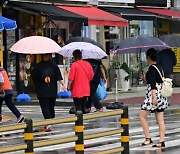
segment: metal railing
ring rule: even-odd
[[[58,144],[73,142],[75,142],[75,150],[76,154],[84,154],[84,140],[87,140],[101,137],[113,135],[117,134],[121,134],[121,147],[116,148],[103,151],[99,152],[96,152],[96,154],[109,154],[117,152],[122,152],[122,154],[129,154],[129,126],[128,111],[128,107],[124,105],[123,109],[119,110],[104,112],[92,114],[83,115],[79,110],[76,114],[76,116],[64,118],[55,119],[51,120],[47,120],[36,122],[32,122],[32,119],[26,119],[24,124],[13,125],[9,126],[5,126],[0,128],[0,132],[24,129],[24,143],[22,144],[6,147],[4,147],[0,148],[0,153],[15,151],[21,150],[25,150],[25,154],[34,154],[34,148],[42,147],[47,146]],[[34,138],[33,127],[35,127],[54,124],[66,123],[69,122],[75,122],[75,136],[57,139],[42,141],[34,141]],[[84,129],[83,120],[93,119],[97,118],[113,116],[117,116],[115,115],[121,115],[121,129],[116,129],[114,130],[97,133],[92,134],[84,135]]]

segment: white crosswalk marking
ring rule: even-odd
[[[139,111],[135,108],[130,108],[129,116],[130,118],[130,150],[132,154],[137,154],[141,152],[148,151],[158,152],[158,148],[153,148],[149,146],[142,147],[141,144],[144,140],[144,135],[138,119],[138,115]],[[174,108],[173,110],[169,110],[168,114],[165,115],[166,129],[166,138],[165,138],[167,150],[173,148],[180,147],[180,118],[179,120],[180,115],[178,112],[174,112]],[[118,123],[120,116],[115,117],[101,118],[100,119],[84,121],[85,130],[85,134],[89,134],[96,133],[104,131],[111,131],[109,130],[120,128],[120,123]],[[100,150],[106,150],[110,148],[116,148],[121,146],[120,141],[120,134],[110,136],[93,139],[85,141],[86,146],[85,151],[87,154],[96,152]],[[35,135],[35,141],[38,141],[70,137],[74,135],[74,122],[69,123],[65,123],[61,124],[53,125],[53,129],[52,133],[48,134],[44,132],[35,132],[34,137]],[[55,145],[38,148],[35,149],[35,153],[40,154],[46,154],[47,151],[51,152],[55,151],[59,151],[59,153],[70,153],[68,154],[74,153],[73,148],[74,150],[74,142],[70,143],[58,145]],[[0,133],[0,136],[5,135],[7,138],[1,140],[0,145],[1,146],[19,143],[23,143],[23,130],[19,131],[15,131],[7,132]],[[18,106],[19,110],[23,112],[25,116],[27,116],[35,121],[39,121],[42,117],[41,110],[39,106]],[[159,139],[159,129],[155,119],[154,115],[148,116],[150,127],[150,131],[152,135],[152,139],[156,144]],[[68,112],[69,112],[70,107],[62,107],[58,106],[55,110],[56,112],[56,116],[59,117],[69,116]],[[20,151],[18,152],[12,152],[7,154],[23,154],[25,151]],[[7,114],[9,109],[3,107],[3,112]],[[12,134],[10,136],[7,134]],[[174,153],[170,152],[172,154],[176,154]]]

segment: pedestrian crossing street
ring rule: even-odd
[[[130,129],[130,153],[135,154],[140,154],[142,153],[151,154],[151,152],[162,153],[159,148],[153,148],[150,146],[143,147],[139,145],[144,141],[144,135],[138,119],[139,107],[129,107]],[[169,153],[170,150],[175,148],[179,149],[179,150],[175,150],[170,154],[179,154],[180,146],[180,113],[178,108],[176,109],[173,108],[165,112],[166,132],[166,148],[167,150],[163,153]],[[93,120],[84,121],[85,129],[85,134],[89,134],[107,131],[115,129],[120,128],[119,120],[120,116],[114,117],[101,118]],[[93,139],[85,141],[85,153],[93,153],[102,150],[106,150],[110,148],[116,148],[120,146],[120,134],[116,135],[103,137],[97,139]],[[72,123],[68,123],[53,125],[53,130],[51,133],[39,132],[35,132],[35,141],[41,141],[45,140],[63,138],[70,137],[74,135],[74,122],[70,122]],[[74,153],[74,143],[69,143],[65,144],[43,147],[35,149],[35,154],[45,154],[52,153],[50,154],[57,153],[70,153],[68,154]],[[5,145],[12,144],[22,143],[23,135],[23,130],[18,131],[12,131],[13,135],[7,136],[8,132],[0,133],[3,136],[0,142],[0,147]],[[34,121],[38,121],[42,119],[41,111],[39,106],[18,106],[19,109],[26,117],[33,118]],[[152,139],[157,144],[159,137],[158,126],[155,119],[153,114],[148,117]],[[69,116],[68,112],[70,107],[62,107],[58,106],[56,109],[56,117],[62,117]],[[3,107],[3,113],[7,114],[11,112],[5,107]],[[23,154],[25,151],[20,151],[18,152],[12,152],[7,154]]]

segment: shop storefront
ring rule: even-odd
[[[117,25],[127,25],[126,20],[113,16],[109,16],[117,19],[112,21],[110,19],[106,20],[102,19],[99,21],[94,20],[94,18],[89,18],[81,14],[68,9],[68,7],[60,8],[65,6],[57,6],[49,4],[37,3],[27,3],[11,2],[7,4],[9,5],[9,9],[4,8],[3,13],[8,17],[17,21],[18,27],[16,30],[8,32],[6,37],[7,41],[4,58],[4,66],[7,68],[14,91],[16,91],[19,93],[31,93],[35,91],[30,75],[30,73],[36,63],[38,63],[41,59],[41,55],[33,55],[15,54],[10,52],[9,48],[18,40],[25,37],[34,35],[45,36],[49,37],[53,39],[62,47],[68,39],[72,37],[78,36],[82,36],[82,28],[83,24],[87,25],[88,24],[98,24],[102,25],[111,23]],[[68,59],[64,59],[58,55],[53,55],[55,60],[60,67],[63,76],[67,78],[69,67],[70,62]],[[83,10],[87,13],[89,11]],[[94,9],[96,8],[90,7],[88,7]],[[96,10],[102,12],[104,11]]]
[[[18,91],[14,93],[32,93],[35,91],[33,83],[30,76],[31,71],[36,63],[38,63],[41,59],[41,55],[32,55],[16,54],[12,52],[9,50],[12,45],[18,40],[25,37],[35,35],[41,36],[45,36],[49,37],[53,39],[61,46],[63,46],[66,39],[70,36],[74,36],[78,35],[78,37],[81,33],[81,24],[73,24],[72,22],[68,22],[52,21],[46,22],[44,17],[37,15],[24,12],[11,9],[5,9],[4,14],[8,17],[15,20],[16,19],[18,25],[18,29],[14,30],[11,30],[6,32],[6,54],[4,54],[4,67],[6,68],[14,91]],[[62,58],[58,55],[54,55],[54,60],[59,64],[63,64],[63,58]],[[2,33],[0,36],[1,37]],[[1,42],[2,44],[2,39]]]
[[[129,25],[127,28],[121,29],[123,28],[110,27],[108,33],[110,45],[110,49],[112,49],[115,44],[118,43],[124,39],[134,36],[141,35],[156,36],[157,31],[156,26],[157,16],[154,14],[143,11],[136,8],[112,7],[114,6],[110,7],[101,7],[102,9],[113,13],[118,14],[122,17],[129,20]],[[112,89],[115,85],[114,80],[115,73],[114,66],[116,66],[116,68],[120,68],[121,66],[124,62],[128,65],[130,70],[131,70],[131,85],[139,85],[143,82],[140,80],[142,72],[146,71],[146,62],[145,53],[140,53],[142,54],[123,54],[117,55],[115,56],[111,55],[110,60],[110,67],[111,81],[111,85]],[[120,83],[118,87],[121,87]]]

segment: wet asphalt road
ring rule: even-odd
[[[138,118],[139,106],[135,106],[133,107],[129,107],[130,129],[130,139],[131,137],[130,146],[130,153],[133,154],[180,154],[180,106],[172,106],[165,112],[166,132],[166,148],[162,150],[157,148],[153,148],[150,146],[143,147],[139,145],[144,141],[144,136]],[[84,121],[85,130],[85,134],[89,134],[121,128],[119,122],[120,116],[115,116],[113,117],[108,117],[89,120]],[[110,136],[85,141],[85,153],[90,154],[101,150],[105,150],[109,148],[109,147],[114,148],[121,146],[119,141],[120,139],[120,134],[116,135]],[[68,123],[53,125],[53,133],[35,132],[35,141],[42,141],[52,139],[62,138],[69,137],[74,135],[74,122]],[[53,146],[43,147],[35,149],[35,154],[60,154],[65,153],[69,154],[74,153],[74,143],[66,143],[68,144],[55,145]],[[31,118],[35,121],[43,120],[39,106],[18,106],[18,107],[24,116]],[[23,133],[22,135],[23,130],[18,131],[12,131],[13,135],[8,136],[6,131],[5,133],[5,137],[1,138],[0,145],[1,146],[18,144],[23,142]],[[158,138],[159,134],[158,131],[158,127],[155,120],[154,114],[152,114],[148,117],[152,139],[154,143],[158,142]],[[62,107],[58,106],[56,109],[56,117],[65,117],[69,116],[68,111],[70,107]],[[8,109],[4,105],[3,109],[3,113],[6,115],[13,116]],[[7,154],[24,154],[23,150],[18,152],[12,152]],[[4,123],[2,125],[12,124],[14,119],[11,120]],[[42,128],[34,128],[38,130]]]

